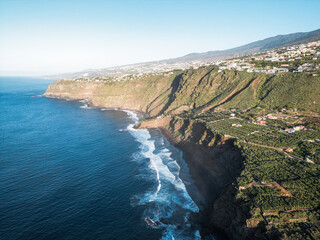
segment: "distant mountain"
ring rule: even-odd
[[[290,45],[300,44],[300,43],[320,40],[320,29],[309,32],[302,32],[283,35],[279,35],[250,43],[242,46],[226,50],[218,51],[210,51],[203,53],[195,53],[189,54],[180,58],[172,59],[174,61],[183,61],[200,60],[198,59],[205,60],[203,59],[217,60],[223,58],[234,57],[239,56],[243,56],[254,53],[261,52]]]
[[[193,66],[191,62],[203,63],[235,57],[243,56],[264,51],[307,42],[320,40],[320,29],[309,32],[302,32],[283,35],[279,35],[250,43],[245,45],[230,49],[218,51],[210,51],[203,53],[193,53],[180,57],[171,59],[142,63],[99,69],[92,69],[79,72],[45,76],[49,78],[60,79],[72,79],[84,77],[84,78],[95,77],[118,76],[127,74],[144,73],[163,71],[169,71],[173,69],[186,68]]]

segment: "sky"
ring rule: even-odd
[[[0,75],[37,75],[70,72],[164,59],[179,57],[190,53],[226,49],[280,34],[311,31],[320,28],[320,0],[186,0],[116,0],[112,1],[104,0],[0,0]]]

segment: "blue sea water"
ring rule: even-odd
[[[133,125],[139,119],[139,114],[129,111],[105,110],[90,108],[82,101],[70,101],[41,97],[50,82],[49,80],[26,78],[0,77],[0,235],[0,239],[7,240],[21,239],[25,240],[44,239],[200,239],[199,232],[189,217],[198,211],[196,204],[192,201],[180,176],[182,171],[187,176],[189,171],[184,167],[180,151],[171,146],[158,131],[138,130],[133,129]]]

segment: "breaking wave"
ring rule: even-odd
[[[130,124],[125,131],[129,131],[140,145],[140,151],[136,153],[132,156],[133,160],[147,167],[142,167],[140,177],[148,179],[153,183],[152,188],[141,194],[133,196],[131,200],[132,206],[142,205],[146,208],[142,217],[146,224],[153,228],[164,229],[162,239],[201,239],[199,232],[190,219],[193,213],[197,213],[199,209],[187,192],[185,184],[179,177],[180,171],[180,167],[176,160],[172,156],[172,151],[168,147],[163,137],[152,137],[147,129],[135,129],[134,124]],[[131,111],[123,110],[135,124],[139,122],[138,115]]]
[[[88,99],[83,99],[78,101],[81,103],[83,103],[82,107],[81,105],[80,108],[86,109],[90,109],[94,108],[90,106],[90,100]]]

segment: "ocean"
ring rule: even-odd
[[[0,239],[5,240],[21,239],[25,240],[46,239],[168,239],[200,239],[198,227],[193,220],[199,209],[186,190],[186,186],[192,183],[187,167],[181,156],[181,152],[170,144],[158,130],[133,129],[134,124],[141,118],[141,114],[130,111],[111,109],[99,109],[90,107],[86,100],[76,101],[46,98],[41,96],[52,81],[39,79],[16,77],[0,77],[0,103],[1,107],[0,122]]]

